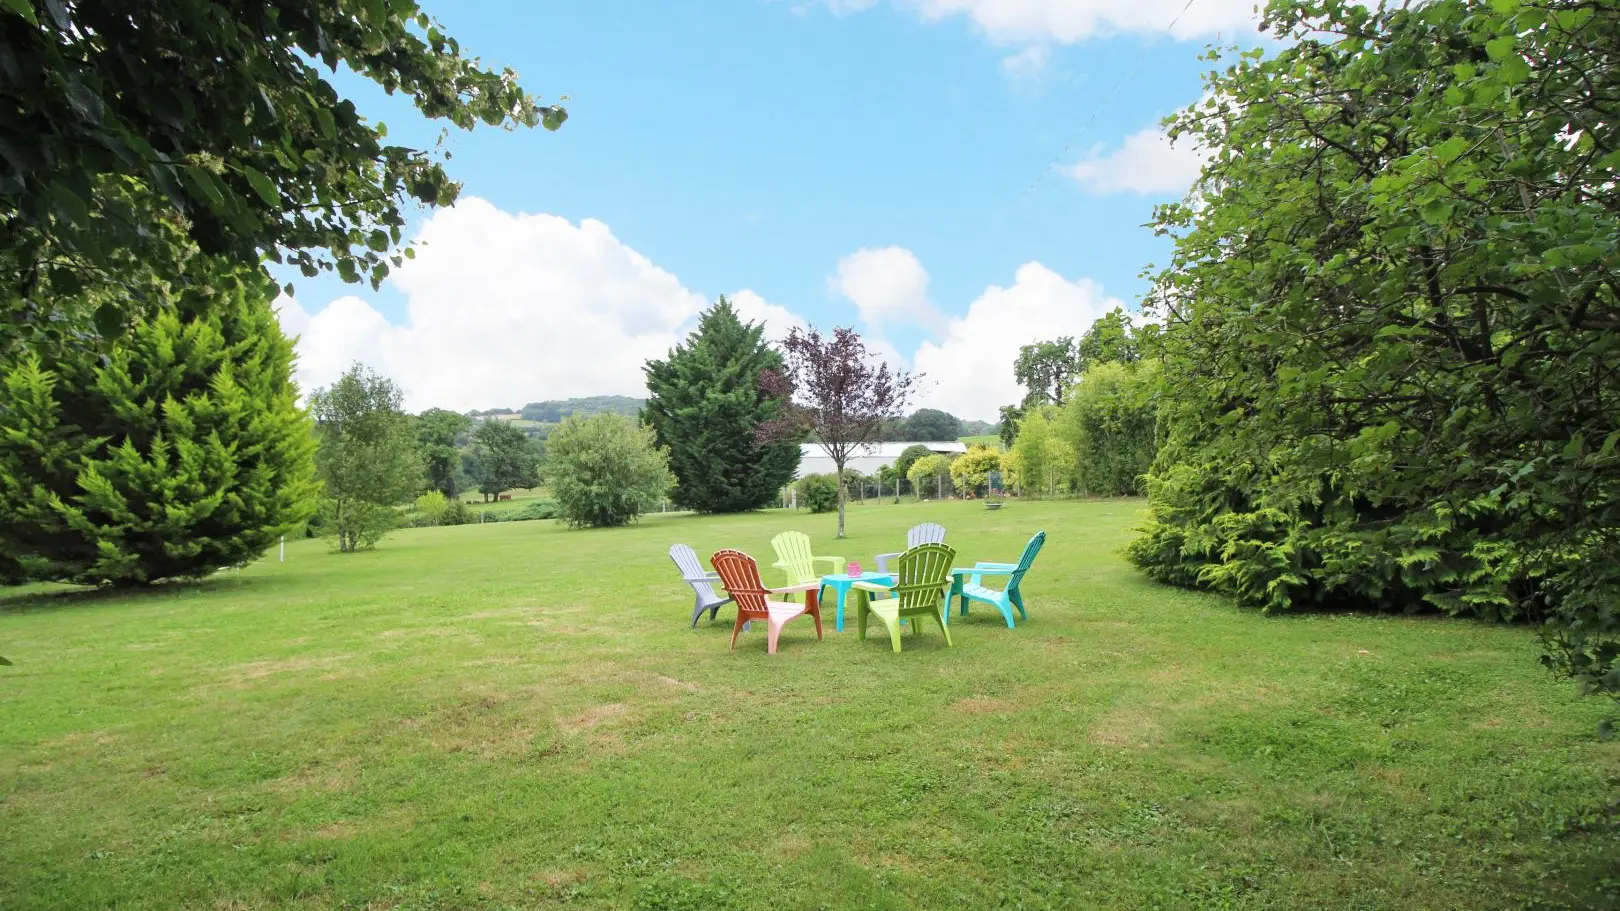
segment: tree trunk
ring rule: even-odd
[[[846,488],[844,473],[844,466],[842,462],[837,462],[835,466],[837,472],[838,490],[838,514],[837,539],[843,539],[845,535],[845,522]]]

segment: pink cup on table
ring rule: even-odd
[[[846,573],[850,578],[859,578],[862,574],[861,565],[857,562],[851,562],[847,564]]]

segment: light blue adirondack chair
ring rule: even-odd
[[[970,601],[981,601],[996,607],[1003,615],[1009,628],[1014,628],[1013,607],[1026,622],[1027,615],[1020,590],[1020,584],[1044,544],[1046,533],[1040,530],[1030,540],[1017,564],[979,562],[970,570],[957,570],[954,579],[954,594],[960,598],[960,616],[967,616]],[[998,576],[1008,577],[1005,587],[999,590],[986,586],[983,579]]]
[[[945,543],[946,529],[937,523],[921,523],[908,530],[906,547],[908,551],[922,544],[929,543]],[[875,562],[879,572],[890,572],[890,562],[899,558],[902,554],[897,552],[876,555]]]
[[[690,624],[695,628],[699,619],[705,610],[709,611],[711,621],[717,614],[719,607],[732,602],[732,598],[722,596],[714,590],[713,584],[719,580],[718,574],[704,570],[694,550],[686,544],[674,544],[669,551],[669,555],[681,572],[684,581],[691,585],[695,594],[695,603]]]

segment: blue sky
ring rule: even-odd
[[[1170,148],[1155,136],[1158,119],[1199,98],[1205,44],[1253,40],[1253,15],[1236,0],[1198,0],[1169,32],[1185,0],[644,0],[580,4],[505,0],[428,0],[423,5],[472,54],[518,71],[525,88],[549,101],[566,94],[571,118],[560,132],[483,130],[446,136],[450,171],[466,185],[455,210],[415,213],[410,233],[424,243],[416,260],[379,290],[295,277],[296,300],[282,302],[284,325],[300,335],[301,381],[322,385],[357,358],[395,376],[413,407],[515,407],[536,399],[640,391],[639,363],[677,341],[705,302],[724,292],[779,334],[792,324],[859,326],[886,359],[927,374],[920,402],[986,420],[1012,399],[1011,359],[1020,343],[1079,331],[1116,302],[1134,306],[1145,286],[1138,273],[1167,250],[1143,225],[1156,202],[1180,198],[1198,169],[1196,150]],[[338,85],[401,144],[432,147],[443,128],[351,76]]]

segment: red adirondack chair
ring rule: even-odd
[[[744,624],[752,620],[765,620],[768,628],[768,652],[775,654],[781,629],[789,621],[806,613],[814,619],[818,641],[823,637],[817,592],[820,581],[768,589],[763,585],[756,561],[746,553],[731,549],[722,549],[712,556],[711,563],[727,593],[731,595],[737,607],[737,616],[731,640],[731,649],[735,649],[736,639]],[[770,599],[770,595],[803,592],[804,604]]]

